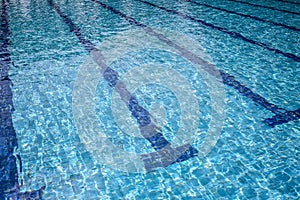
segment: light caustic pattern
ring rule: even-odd
[[[165,167],[178,161],[186,151],[192,148],[197,152],[199,158],[203,158],[209,153],[216,143],[221,132],[225,114],[225,94],[221,76],[209,57],[204,52],[198,42],[187,36],[176,32],[150,29],[146,31],[141,29],[137,29],[123,32],[105,41],[92,52],[87,60],[80,68],[73,90],[73,112],[79,136],[86,147],[98,161],[120,171],[139,173],[144,173],[155,170],[160,167]],[[191,64],[195,70],[194,74],[199,74],[208,88],[211,105],[210,119],[204,141],[198,147],[190,147],[197,134],[200,114],[198,101],[199,97],[193,92],[190,81],[177,70],[159,63],[142,64],[129,70],[121,78],[118,72],[108,66],[130,53],[144,51],[148,49],[162,50],[179,56]],[[115,121],[123,132],[133,137],[146,138],[151,144],[155,151],[148,154],[138,154],[134,152],[129,152],[113,144],[105,133],[100,127],[96,112],[96,104],[95,100],[97,87],[100,81],[105,79],[114,90],[111,101],[111,110]],[[172,141],[167,141],[162,133],[163,122],[159,122],[155,114],[148,111],[141,106],[134,94],[137,89],[148,84],[156,84],[168,88],[176,97],[180,105],[181,114],[180,119],[180,126]]]

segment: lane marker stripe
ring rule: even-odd
[[[248,5],[256,7],[259,7],[267,9],[274,10],[287,13],[296,15],[300,15],[300,13],[295,12],[286,10],[279,9],[274,7],[259,5],[260,4],[255,4],[251,3],[238,0],[227,0],[230,1],[235,2]]]
[[[228,74],[221,70],[220,71],[221,75],[223,79],[224,84],[225,84],[232,87],[238,91],[238,92],[244,96],[249,98],[254,102],[275,114],[279,114],[281,113],[286,111],[278,106],[267,101],[265,98],[258,94],[253,92],[251,89],[245,86],[234,78],[234,77]]]
[[[2,0],[1,26],[0,37],[0,67],[1,71],[0,92],[0,102],[1,100],[0,109],[0,157],[1,161],[0,168],[0,199],[5,199],[5,193],[9,192],[13,192],[17,191],[19,186],[18,179],[18,173],[16,161],[16,157],[14,155],[14,149],[18,147],[16,133],[13,125],[12,118],[12,114],[14,110],[13,101],[13,96],[11,87],[13,82],[9,78],[9,71],[11,62],[10,53],[8,49],[10,41],[9,40],[10,34],[8,20],[8,0]]]
[[[52,1],[54,0],[48,0],[48,2],[50,5],[60,16],[69,27],[70,28],[70,32],[73,32],[79,40],[80,42],[85,48],[89,53],[94,50],[96,50],[95,45],[90,42],[89,40],[85,39],[81,32],[80,28],[76,25],[73,22],[68,16],[61,11],[57,4]]]
[[[300,5],[300,3],[299,2],[295,2],[284,0],[275,0],[277,1],[287,3],[298,5]]]
[[[294,111],[288,111],[284,113],[278,114],[270,118],[265,119],[264,122],[266,124],[271,127],[275,127],[275,126],[290,122],[291,121],[295,121],[299,119],[300,119],[300,108]]]
[[[150,142],[152,147],[157,151],[165,147],[171,145],[158,130],[154,125],[153,131],[151,128],[150,133],[151,137],[148,137],[149,133],[144,131],[143,127],[147,126],[149,122],[143,124],[146,118],[150,118],[150,114],[146,110],[140,106],[135,98],[130,95],[130,102],[128,106],[133,115],[141,126],[141,132],[144,137]],[[97,49],[93,43],[83,37],[79,27],[73,23],[71,19],[61,11],[58,5],[51,0],[48,0],[50,6],[62,17],[64,21],[69,27],[71,32],[74,32],[79,40],[84,46],[88,52],[94,51],[97,52],[97,58],[101,58],[101,52]],[[99,66],[105,66],[106,70],[104,71],[103,76],[108,82],[113,88],[118,81],[118,73],[112,69],[104,65],[107,65],[100,59],[95,60]],[[187,151],[183,153],[177,160],[183,161],[193,157],[197,156],[197,150],[190,146]],[[125,89],[123,88],[117,88],[117,91],[121,91]],[[152,171],[155,169],[149,166],[148,170]],[[171,150],[176,152],[176,148]],[[128,92],[126,88],[124,92]],[[146,160],[144,165],[147,165]]]
[[[13,96],[11,87],[13,84],[9,77],[9,71],[11,63],[10,53],[8,48],[10,44],[10,40],[9,38],[11,33],[9,29],[9,25],[8,21],[9,17],[8,12],[9,0],[2,0],[1,26],[0,29],[0,67],[1,71],[0,92],[0,158],[0,199],[24,199],[30,197],[38,199],[41,199],[43,194],[43,190],[45,190],[45,186],[44,186],[37,190],[30,191],[24,192],[20,192],[20,188],[23,184],[22,179],[20,186],[18,179],[17,158],[19,162],[20,173],[22,173],[22,163],[20,155],[14,155],[14,150],[18,148],[17,137],[16,132],[13,126],[12,115],[14,111],[13,100]]]
[[[217,7],[207,4],[201,3],[191,0],[187,0],[185,1],[190,2],[198,5],[203,6],[217,10],[218,10],[232,14],[238,15],[243,17],[248,18],[262,22],[271,24],[275,26],[281,26],[281,27],[289,29],[295,31],[300,31],[300,29],[296,27],[276,22],[275,22],[268,20],[246,14],[240,13],[233,11]]]
[[[178,11],[173,10],[160,6],[154,4],[146,1],[140,0],[135,0],[144,3],[153,7],[158,8],[172,14],[177,15],[185,19],[191,20],[197,22],[202,25],[222,32],[227,34],[234,38],[243,40],[244,41],[261,47],[277,54],[280,54],[297,62],[300,62],[300,57],[297,56],[291,53],[287,53],[275,48],[271,47],[264,43],[247,38],[241,34],[237,32],[231,31],[223,27],[220,27],[207,22],[203,20],[198,19],[190,16]]]
[[[59,15],[63,18],[65,23],[69,26],[71,32],[74,32],[77,37],[80,41],[85,47],[87,51],[91,52],[93,50],[97,50],[94,45],[83,37],[80,31],[80,28],[75,25],[64,13],[60,11],[59,7],[52,1],[54,0],[48,0],[50,6],[54,8]],[[103,7],[123,17],[132,24],[139,26],[145,29],[146,30],[150,31],[151,29],[145,25],[139,22],[117,10],[111,7],[96,0],[91,0],[99,4]],[[193,147],[189,146],[188,150],[177,159],[176,162],[180,162],[188,159],[192,157],[196,156],[197,152]],[[106,68],[108,75],[105,79],[109,81],[109,82],[112,86],[116,84],[117,76],[115,73],[111,73],[112,71],[107,66]],[[278,108],[277,110],[275,105],[273,106],[265,106],[268,110],[272,108],[273,112],[280,113],[282,113],[282,109]],[[221,78],[227,77],[231,78],[227,79],[228,85],[231,85],[240,82],[232,82],[233,77],[228,75],[229,74],[223,73],[226,75]],[[251,89],[247,90],[246,90],[244,86],[239,89],[239,91],[246,94],[250,94],[249,91]],[[146,170],[151,171],[153,170],[153,165],[149,163],[149,165],[147,165],[147,160],[146,158],[144,159],[146,166],[147,166],[151,167]],[[264,100],[266,101],[255,101],[258,103],[262,105],[263,105],[268,101]],[[164,162],[160,162],[160,167],[164,167],[166,166],[161,166]],[[158,151],[153,153],[154,154],[158,154],[159,156],[159,149]],[[170,149],[175,152],[178,149]],[[138,118],[139,114],[134,117]],[[160,138],[162,137],[158,135],[159,139]],[[150,140],[151,144],[153,143]],[[245,93],[244,90],[247,91]],[[163,145],[167,145],[169,144],[165,144]]]
[[[249,88],[244,85],[235,79],[235,77],[221,70],[220,69],[220,73],[224,83],[225,84],[235,89],[244,96],[249,98],[253,101],[259,105],[272,112],[279,115],[283,113],[287,112],[287,116],[290,113],[286,111],[287,110],[281,108],[276,105],[269,102],[263,97],[260,95],[255,93]],[[122,17],[127,20],[130,24],[144,28],[146,32],[149,28],[145,25],[140,22],[137,21],[133,18],[117,10],[112,7],[97,0],[90,0],[100,5],[104,8]]]

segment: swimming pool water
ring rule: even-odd
[[[189,0],[185,1],[165,0],[76,0],[72,1],[2,0],[1,52],[1,102],[7,102],[12,98],[14,107],[10,112],[12,119],[12,125],[4,124],[7,117],[6,110],[12,104],[1,103],[1,137],[9,139],[12,126],[16,132],[18,147],[11,155],[21,155],[22,168],[17,159],[18,184],[24,183],[19,193],[36,190],[46,185],[42,199],[298,199],[300,191],[300,158],[299,154],[300,112],[300,71],[300,3],[296,0],[245,1],[235,0]],[[73,111],[74,91],[81,68],[86,65],[92,47],[102,47],[104,42],[112,43],[117,35],[135,30],[147,33],[147,27],[180,33],[195,41],[204,54],[202,58],[211,63],[219,70],[219,77],[224,84],[225,119],[217,143],[205,157],[201,158],[194,155],[192,150],[182,160],[146,173],[133,173],[121,171],[113,168],[97,157],[97,151],[91,151],[76,125],[76,115]],[[199,115],[196,137],[190,148],[195,148],[204,142],[212,118],[213,102],[210,95],[209,86],[201,74],[197,73],[194,64],[185,58],[185,54],[177,55],[165,49],[148,49],[142,51],[128,52],[109,66],[123,77],[130,71],[147,65],[162,66],[176,71],[188,80],[196,97]],[[94,99],[96,103],[95,111],[99,127],[116,147],[139,154],[155,152],[153,145],[140,135],[135,135],[139,131],[139,125],[128,110],[127,118],[114,115],[112,108],[113,89],[108,81],[102,78],[97,85]],[[181,126],[182,102],[174,92],[164,85],[156,84],[144,84],[132,93],[162,129],[163,136],[171,142]],[[1,152],[1,182],[6,186],[9,181],[14,182],[4,169],[16,171],[14,167],[7,166],[4,161],[7,157]],[[11,87],[12,97],[4,90],[8,80],[14,83]],[[0,186],[2,195],[10,195],[6,188]],[[5,74],[5,66],[9,66],[9,78]],[[9,51],[9,62],[2,56]],[[187,48],[192,48],[194,44],[186,44]],[[121,127],[117,120],[125,121]],[[176,42],[181,43],[179,35]],[[147,43],[147,39],[143,38],[143,42]],[[1,139],[1,145],[5,146]]]

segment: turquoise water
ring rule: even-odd
[[[299,145],[300,121],[296,120],[273,127],[265,125],[262,120],[275,116],[272,112],[257,104],[231,87],[224,85],[225,93],[226,115],[220,137],[213,149],[203,158],[195,157],[146,174],[122,172],[112,168],[94,157],[94,153],[88,150],[76,128],[72,107],[72,92],[80,68],[86,61],[89,54],[63,20],[47,1],[11,0],[9,4],[10,51],[13,64],[10,70],[10,78],[13,83],[13,98],[15,110],[13,116],[13,122],[18,138],[19,147],[17,151],[22,158],[23,172],[18,175],[25,182],[22,191],[34,190],[46,185],[43,199],[298,199],[300,191]],[[142,2],[133,0],[114,1],[102,1],[149,27],[180,32],[197,41],[218,69],[222,70],[231,75],[237,80],[272,103],[289,111],[300,109],[299,62],[245,41],[234,38],[227,34]],[[150,0],[153,4],[177,11],[238,33],[284,52],[300,56],[300,32],[198,5],[191,2],[170,0],[166,1]],[[123,32],[137,28],[121,17],[90,0],[75,0],[73,1],[56,1],[61,11],[79,27],[83,36],[94,44],[98,45]],[[185,60],[164,50],[150,50],[128,54],[110,66],[121,75],[133,68],[148,63],[159,63],[177,70],[189,79],[197,97],[200,114],[198,132],[205,133],[208,129],[212,101],[208,94],[207,86],[199,75],[193,75],[193,66]],[[97,103],[96,111],[101,127],[116,146],[141,154],[155,151],[147,140],[123,133],[114,120],[111,109],[112,88],[103,80],[98,83],[95,99]],[[139,87],[134,94],[144,108],[151,111],[153,105],[161,105],[153,111],[163,110],[163,134],[171,142],[180,126],[178,122],[181,114],[180,103],[175,94],[166,87],[152,84]],[[224,0],[210,1],[206,0],[201,2],[225,9],[300,28],[300,16],[279,11]],[[248,1],[254,4],[265,5],[300,13],[300,6],[276,1]],[[204,136],[200,133],[192,145],[203,142]]]

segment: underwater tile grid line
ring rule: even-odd
[[[147,174],[143,176],[124,174],[112,171],[104,167],[99,173],[100,179],[106,182],[105,188],[99,189],[95,193],[91,188],[91,196],[87,193],[81,194],[77,188],[75,178],[73,189],[74,193],[78,192],[75,196],[67,196],[71,191],[60,191],[65,196],[54,190],[56,200],[64,198],[72,199],[194,199],[298,199],[300,190],[299,185],[299,175],[295,175],[299,170],[299,147],[291,145],[289,152],[295,151],[295,155],[291,155],[290,165],[285,168],[281,162],[277,168],[281,170],[273,174],[262,164],[249,165],[249,169],[255,169],[254,171],[248,170],[245,176],[241,176],[235,186],[245,183],[245,187],[237,194],[237,188],[230,190],[220,188],[216,190],[210,189],[206,192],[205,187],[213,187],[211,181],[200,177],[204,169],[194,176],[193,172],[185,171],[184,167],[191,168],[196,171],[198,167],[193,158],[198,156],[199,152],[192,144],[173,148],[160,129],[151,121],[151,114],[134,95],[129,93],[127,89],[119,88],[120,78],[119,73],[105,63],[100,59],[95,62],[104,69],[102,75],[104,79],[111,88],[124,89],[118,94],[123,98],[130,97],[126,106],[138,124],[141,133],[155,151],[148,156],[143,154],[142,159],[146,168]],[[1,19],[1,58],[0,62],[1,72],[0,97],[1,101],[0,152],[1,158],[0,175],[0,199],[54,199],[47,190],[47,186],[40,183],[29,188],[23,181],[24,171],[24,161],[22,154],[22,148],[18,151],[18,146],[23,143],[17,137],[19,129],[14,126],[14,99],[13,84],[9,74],[10,68],[15,68],[11,58],[11,51],[15,50],[11,46],[12,31],[9,24],[12,17],[9,12],[10,0],[2,0]],[[193,55],[188,51],[157,32],[148,25],[114,6],[116,2],[103,2],[99,0],[84,1],[93,3],[96,11],[99,7],[124,20],[133,27],[141,28],[145,33],[155,37],[160,41],[180,52],[182,56],[188,59],[192,57],[197,64],[203,64],[206,71],[222,81],[225,86],[233,90],[238,95],[255,103],[257,110],[263,109],[273,114],[266,116],[262,114],[264,118],[256,123],[262,123],[267,133],[271,131],[283,133],[277,137],[290,142],[289,136],[297,142],[300,138],[297,134],[300,116],[300,108],[293,110],[286,109],[278,105],[272,103],[249,87],[239,81],[239,78],[222,69],[218,69],[213,65],[202,63],[201,58]],[[277,56],[290,60],[297,65],[300,60],[299,54],[284,51],[270,45],[245,36],[228,28],[215,25],[202,19],[168,7],[162,4],[158,5],[156,1],[132,0],[139,3],[162,11],[171,16],[176,16],[188,21],[192,21],[211,30],[216,30],[235,39],[245,42],[271,52]],[[137,189],[125,189],[135,186],[127,180],[135,179],[146,182],[153,174],[160,174],[161,182],[167,181],[169,173],[168,171],[181,174],[180,169],[192,178],[196,177],[195,181],[185,182],[186,187],[190,186],[191,190],[184,188],[186,194],[176,190],[172,182],[163,192],[151,193],[146,197],[139,193]],[[47,0],[50,10],[60,18],[60,22],[68,27],[70,33],[74,34],[88,54],[95,52],[98,58],[103,57],[100,50],[85,34],[81,27],[84,24],[77,24],[70,14],[66,14],[54,0]],[[296,25],[288,25],[267,19],[226,9],[195,0],[184,0],[184,4],[188,3],[253,20],[296,32],[300,30]],[[237,0],[227,0],[234,2],[251,6],[274,10],[294,15],[300,15],[296,12]],[[255,178],[249,176],[256,170],[260,173],[263,168],[263,174],[253,176],[258,177],[268,174],[270,181],[267,186],[262,182],[257,183]],[[107,176],[120,180],[115,186],[119,191],[112,192],[110,184],[115,180],[108,180]],[[280,146],[279,141],[271,147],[280,152],[290,146]],[[299,6],[299,2],[284,0],[273,0],[281,3]],[[167,148],[169,154],[177,155],[176,160],[171,160],[162,152]],[[274,157],[275,151],[263,149],[269,157]],[[242,151],[240,155],[253,157],[249,152],[236,148]],[[282,126],[288,130],[296,132],[295,136],[284,132]],[[257,193],[250,185],[266,189]],[[242,145],[241,141],[234,142],[231,138],[232,147]],[[224,173],[219,175],[221,179],[230,182]],[[225,142],[223,138],[217,145],[216,149]],[[219,157],[215,157],[216,152],[212,152],[212,160]],[[277,191],[273,194],[263,194],[267,191],[271,192]],[[174,187],[173,193],[170,192],[170,187]],[[239,173],[231,171],[225,174]],[[129,193],[133,190],[139,194]],[[192,190],[199,187],[199,191]],[[57,189],[59,186],[50,186]],[[36,91],[42,93],[37,87]],[[229,155],[236,158],[240,156]],[[144,129],[149,125],[150,129]],[[153,161],[157,158],[161,161]],[[275,158],[274,163],[279,162]]]

